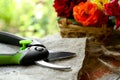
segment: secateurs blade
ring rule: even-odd
[[[66,69],[71,69],[71,67],[69,66],[62,66],[49,63],[47,62],[51,61],[67,58],[74,57],[76,54],[72,52],[65,52],[59,51],[53,52],[55,51],[50,51],[42,44],[36,40],[27,39],[20,37],[17,36],[7,32],[2,32],[1,30],[0,35],[0,42],[3,43],[19,46],[21,47],[20,50],[15,53],[9,54],[0,54],[0,65],[6,65],[17,64],[24,65],[37,64],[47,67],[55,69],[63,70]]]

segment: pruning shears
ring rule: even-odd
[[[15,52],[16,53],[8,54],[0,54],[0,65],[9,65],[14,64],[23,65],[27,65],[36,64],[51,68],[56,69],[62,70],[67,69],[71,69],[71,67],[69,66],[63,66],[57,65],[50,63],[47,62],[51,61],[67,58],[74,57],[76,54],[72,52],[65,52],[59,51],[53,52],[55,51],[50,51],[42,44],[36,40],[26,39],[15,35],[7,32],[4,32],[0,31],[0,42],[3,43],[9,44],[17,46],[21,47],[20,48],[20,50]]]

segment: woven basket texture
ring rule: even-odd
[[[101,27],[92,27],[86,26],[88,27],[79,25],[71,24],[69,20],[70,19],[63,18],[61,19],[60,19],[58,23],[59,25],[59,29],[60,33],[63,38],[74,38],[89,37],[93,37],[97,39],[98,40],[103,40],[107,39],[108,36],[112,33],[113,29],[110,27],[106,27],[108,26],[104,25]]]

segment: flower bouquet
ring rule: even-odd
[[[120,5],[118,0],[61,0],[54,0],[54,3],[53,8],[54,6],[56,13],[57,11],[58,20],[60,31],[62,37],[73,37],[75,38],[79,37],[83,37],[87,36],[88,37],[93,36],[98,39],[101,40],[101,39],[103,40],[107,38],[113,30],[113,28],[118,29],[120,25]]]

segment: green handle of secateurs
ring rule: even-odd
[[[14,54],[0,54],[0,65],[4,65],[13,64],[20,64],[20,62],[24,54],[23,55],[22,50],[25,50],[26,49],[26,45],[30,44],[32,41],[30,40],[22,40],[18,43],[22,45],[22,47],[21,47],[19,52],[17,52]]]
[[[21,53],[18,53],[14,54],[0,54],[0,65],[4,65],[13,64],[20,64],[20,61],[23,56],[23,54]]]

